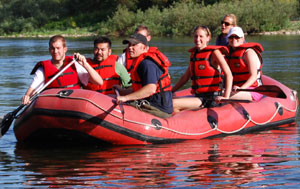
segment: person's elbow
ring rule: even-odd
[[[94,78],[94,84],[101,85],[103,85],[103,80],[100,76],[96,76],[98,77]]]
[[[103,85],[103,80],[102,79],[98,81],[98,85]]]

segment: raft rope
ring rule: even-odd
[[[212,123],[214,127],[214,128],[205,132],[199,133],[188,133],[179,131],[172,129],[159,125],[154,125],[140,122],[131,120],[124,118],[124,121],[148,127],[156,128],[158,127],[178,134],[185,135],[194,136],[199,135],[203,135],[216,130],[222,133],[228,134],[232,134],[240,131],[246,127],[249,122],[251,122],[257,125],[264,125],[272,121],[281,108],[291,112],[296,112],[298,108],[298,103],[295,96],[296,96],[296,92],[294,91],[291,93],[293,94],[295,99],[296,105],[295,109],[290,109],[284,106],[277,102],[278,106],[275,111],[271,118],[264,122],[259,123],[253,120],[249,114],[247,117],[248,119],[242,127],[236,130],[232,131],[225,131],[218,128],[216,123]],[[57,97],[69,99],[82,100],[87,101],[103,111],[115,117],[123,120],[123,117],[115,114],[111,112],[109,112],[99,105],[93,101],[89,99],[81,97],[74,97],[66,96],[58,94],[48,94],[46,95],[41,95],[38,97]]]

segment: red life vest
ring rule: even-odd
[[[203,49],[199,50],[195,47],[189,50],[190,53],[191,51],[190,62],[190,72],[192,83],[192,93],[200,94],[205,95],[205,93],[208,94],[212,94],[212,93],[221,91],[223,87],[223,74],[217,69],[211,65],[211,56],[213,51],[217,49],[219,49],[223,54],[228,53],[228,51],[227,47],[223,46],[208,46]],[[220,95],[219,93],[216,95]]]
[[[126,66],[125,66],[129,74],[130,72],[131,74],[132,68],[133,70],[133,65],[134,59],[130,58],[129,53],[129,51],[127,47],[124,51],[125,51],[126,62]]]
[[[88,58],[87,61],[96,71],[102,78],[103,80],[103,85],[99,85],[89,82],[87,86],[83,88],[92,90],[97,91],[104,94],[114,94],[113,87],[113,85],[119,85],[121,82],[120,76],[116,73],[115,68],[115,67],[118,57],[117,55],[110,55],[107,59],[99,63],[93,61],[92,59]]]
[[[67,69],[58,77],[51,83],[46,87],[46,89],[55,88],[62,88],[75,89],[79,89],[80,87],[80,81],[78,77],[75,65],[74,64]],[[54,76],[60,71],[52,64],[51,60],[44,60],[46,61],[41,61],[36,64],[31,73],[32,74],[34,74],[37,69],[41,66],[43,66],[44,71],[45,83],[47,83]],[[66,56],[64,61],[64,65],[62,66],[65,66],[70,63],[73,59],[73,57],[71,56]]]
[[[126,63],[126,68],[129,74],[130,73],[131,73],[132,70],[134,66],[133,63],[134,63],[134,59],[130,58],[129,53],[129,51],[127,47],[124,51],[125,51]],[[169,61],[165,55],[162,55],[164,54],[160,52],[157,47],[149,47],[148,50],[148,52],[155,53],[157,53],[159,57],[164,57],[168,60],[166,61]]]
[[[171,91],[172,88],[171,83],[171,79],[169,74],[168,69],[171,64],[166,56],[161,53],[156,47],[152,47],[156,49],[153,49],[149,52],[144,53],[137,58],[134,59],[133,65],[133,69],[131,73],[132,85],[133,90],[136,91],[142,88],[141,80],[137,72],[137,69],[139,65],[143,60],[147,58],[153,60],[154,63],[162,70],[163,70],[163,74],[160,77],[156,85],[156,92],[154,93],[161,93],[163,97],[163,92],[167,91]]]
[[[255,82],[250,86],[252,87],[256,87],[262,84],[261,75],[262,77],[262,66],[263,62],[262,59],[261,52],[263,52],[263,48],[260,44],[256,43],[245,43],[238,47],[233,51],[229,51],[231,52],[227,58],[229,66],[232,72],[233,78],[233,85],[241,86],[249,79],[250,75],[248,66],[245,61],[244,58],[244,54],[247,49],[252,48],[257,54],[259,58],[261,63],[260,67],[257,71],[257,75],[258,75],[256,82]]]

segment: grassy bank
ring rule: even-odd
[[[216,1],[212,4],[196,3],[200,1],[188,0],[181,0],[175,1],[167,6],[153,6],[143,10],[138,8],[133,9],[123,4],[118,4],[115,9],[111,9],[113,12],[103,15],[99,18],[99,14],[89,14],[88,11],[83,13],[70,15],[64,12],[75,12],[63,6],[62,2],[69,2],[67,1],[51,1],[52,3],[59,2],[61,3],[58,11],[63,12],[65,15],[57,14],[55,18],[52,14],[48,19],[42,11],[38,11],[39,8],[43,8],[43,6],[37,6],[35,11],[39,18],[34,15],[30,15],[27,19],[21,12],[18,18],[15,14],[8,15],[9,11],[0,12],[0,35],[3,37],[47,37],[56,34],[62,34],[66,36],[72,36],[76,37],[102,35],[117,37],[130,35],[138,25],[143,24],[148,26],[151,31],[152,36],[186,36],[191,34],[191,32],[196,25],[204,25],[208,26],[214,35],[220,32],[220,21],[225,14],[234,13],[238,19],[238,25],[242,27],[245,32],[249,34],[299,34],[300,27],[299,2],[296,0],[224,0]],[[26,13],[25,7],[23,11],[19,6],[17,11]],[[14,6],[20,5],[15,3],[11,12],[16,11]],[[25,0],[24,3],[33,2],[34,0],[29,1]],[[45,0],[39,1],[35,0],[38,2],[46,2]],[[51,9],[52,12],[56,9]]]
[[[60,30],[56,30],[44,32],[29,32],[20,34],[16,33],[17,34],[4,35],[0,36],[0,38],[47,38],[57,34],[62,34],[63,36],[70,37],[93,37],[99,35],[97,32],[91,32],[86,28],[75,28],[77,29]],[[300,21],[290,21],[287,27],[279,30],[277,31],[266,31],[262,32],[252,33],[249,35],[300,35]]]

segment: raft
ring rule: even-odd
[[[289,124],[295,122],[298,108],[298,103],[297,92],[284,85],[268,76],[263,76],[263,85],[277,85],[284,93],[287,98],[277,98],[265,96],[258,102],[230,102],[222,103],[221,106],[212,108],[202,108],[182,111],[169,118],[161,118],[141,111],[131,106],[123,104],[120,109],[120,105],[116,104],[115,97],[104,95],[94,91],[79,89],[72,90],[60,89],[52,89],[46,90],[19,115],[17,117],[14,124],[14,133],[19,143],[42,142],[50,143],[59,141],[60,145],[68,141],[80,143],[90,141],[97,144],[132,145],[133,144],[150,144],[171,143],[194,139],[199,139],[215,137],[223,137],[227,135],[238,134],[243,134]],[[177,96],[186,95],[191,90],[187,89],[177,93]],[[120,111],[124,109],[124,114]]]

